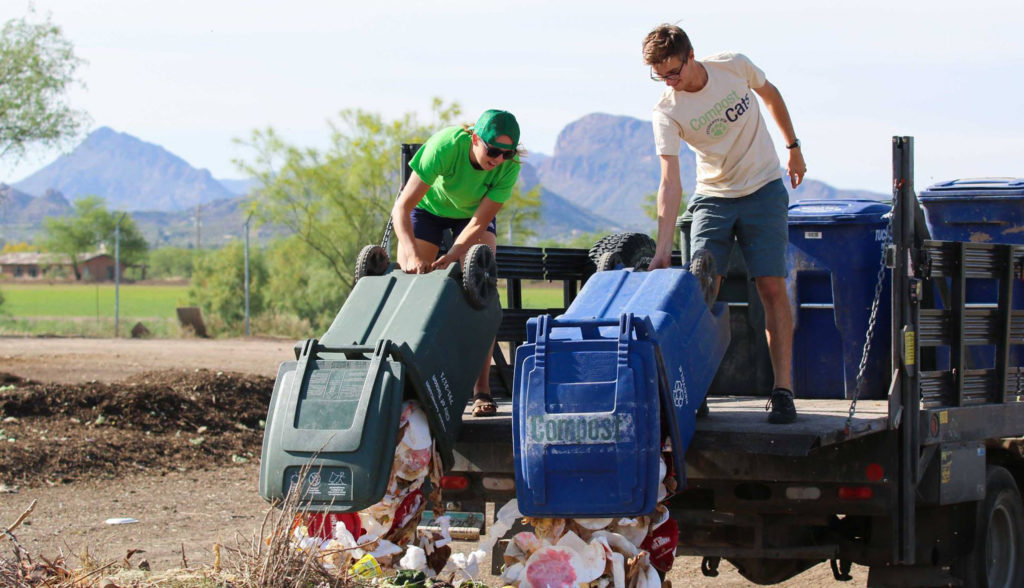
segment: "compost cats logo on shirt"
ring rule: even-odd
[[[729,123],[734,123],[749,110],[752,99],[749,93],[740,98],[735,90],[716,103],[703,114],[690,120],[689,124],[692,130],[697,131],[703,130],[708,136],[721,137],[727,132]]]

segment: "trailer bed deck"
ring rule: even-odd
[[[710,416],[697,420],[696,432],[690,446],[690,451],[740,451],[747,453],[770,455],[803,456],[816,449],[885,430],[888,418],[888,400],[859,400],[849,435],[845,429],[851,401],[843,399],[796,399],[798,417],[795,423],[784,425],[768,424],[765,408],[767,398],[749,396],[709,397]],[[471,471],[511,471],[512,447],[511,401],[497,398],[498,414],[491,417],[473,417],[467,406],[456,449],[456,469]]]

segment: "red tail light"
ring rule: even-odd
[[[455,475],[453,476],[445,476],[441,478],[440,483],[441,488],[445,490],[464,490],[469,487],[469,482],[468,478],[464,476]]]
[[[873,496],[873,491],[871,487],[865,486],[858,486],[854,487],[840,487],[838,491],[838,497],[842,500],[870,500]]]

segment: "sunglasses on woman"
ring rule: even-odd
[[[486,155],[490,158],[495,158],[499,156],[502,156],[504,160],[511,160],[517,153],[515,149],[509,150],[504,150],[490,145],[481,138],[480,140],[486,148]]]

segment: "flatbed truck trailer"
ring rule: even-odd
[[[1013,309],[1013,290],[1024,287],[1024,246],[929,240],[914,190],[912,137],[893,137],[893,209],[885,261],[892,278],[891,323],[877,326],[890,331],[892,376],[887,390],[868,395],[885,399],[797,399],[799,418],[791,425],[771,425],[766,422],[765,396],[738,389],[733,396],[709,396],[710,417],[697,420],[696,433],[686,455],[686,488],[670,499],[669,506],[681,532],[676,554],[703,557],[702,571],[713,577],[723,557],[751,582],[767,585],[783,581],[827,560],[838,580],[848,579],[852,563],[869,567],[869,586],[1024,586],[1024,416],[1024,369],[1011,363],[1011,346],[1024,346],[1024,309]],[[481,511],[485,501],[500,505],[515,496],[510,404],[500,399],[497,417],[464,419],[445,496],[451,507]],[[523,248],[498,248],[499,277],[504,270],[509,296],[501,339],[513,346],[524,339],[526,317],[561,309],[522,310],[519,279],[540,278],[563,281],[566,306],[586,274],[564,259],[583,260],[586,250],[530,252]],[[999,296],[995,305],[968,304],[965,293],[968,279],[996,280]],[[969,350],[976,345],[995,346],[995,365],[977,370],[972,367]],[[511,387],[508,365],[498,365],[494,388]],[[561,273],[536,270],[561,255]]]

